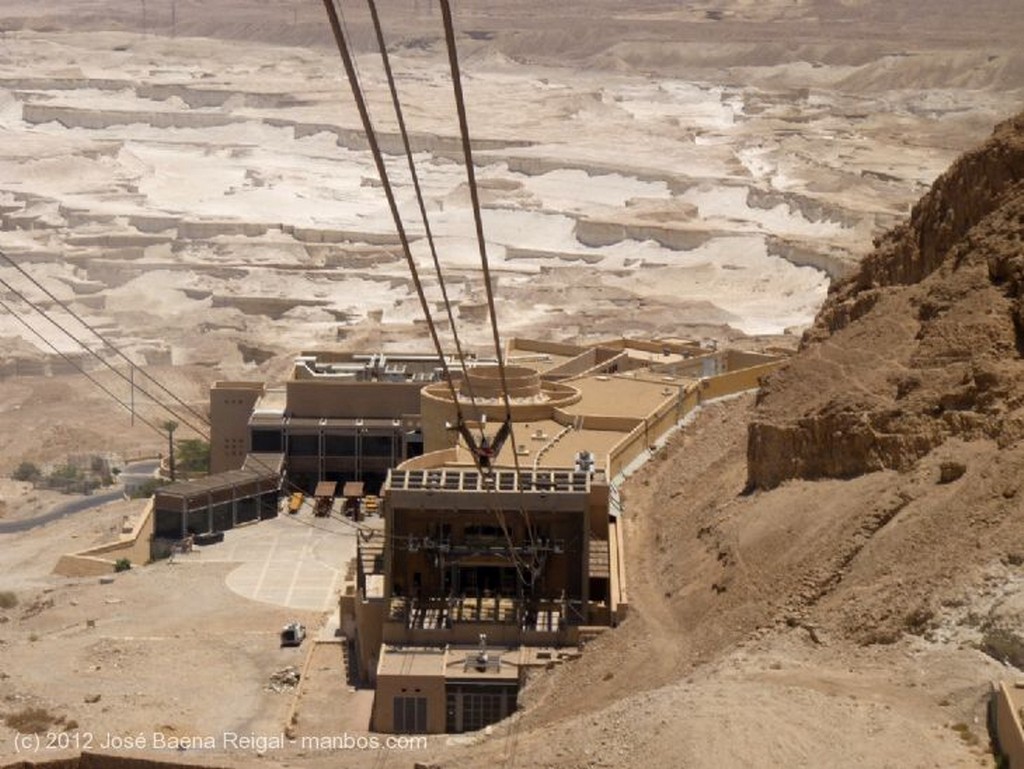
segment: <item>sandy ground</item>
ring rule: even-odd
[[[822,302],[830,276],[847,271],[953,158],[1020,105],[1024,76],[1019,40],[1024,8],[1017,2],[940,3],[810,2],[782,3],[551,5],[470,2],[460,9],[467,92],[504,332],[578,339],[620,333],[706,336],[726,340],[753,333],[793,345]],[[281,7],[256,2],[176,3],[175,38],[166,8],[75,0],[61,14],[35,3],[6,2],[0,16],[0,247],[184,399],[200,405],[213,379],[280,376],[294,351],[315,346],[421,346],[423,332],[405,268],[316,4]],[[889,473],[854,483],[790,484],[768,494],[742,497],[747,400],[707,411],[625,487],[632,613],[626,623],[592,643],[581,661],[536,678],[523,693],[523,713],[485,735],[430,739],[425,750],[322,750],[292,744],[263,751],[263,766],[405,765],[435,759],[445,766],[980,766],[989,765],[983,706],[986,682],[1006,671],[976,649],[977,616],[1001,601],[998,586],[1016,578],[998,561],[958,576],[933,632],[863,646],[851,624],[887,603],[872,582],[894,552],[866,553],[844,587],[813,601],[857,540],[860,517],[900,486]],[[229,587],[238,565],[213,559],[135,569],[108,585],[51,576],[59,554],[107,539],[136,507],[122,502],[24,534],[0,536],[0,591],[13,590],[19,605],[0,611],[0,712],[39,705],[90,736],[278,734],[286,727],[292,694],[265,689],[271,672],[307,658],[275,644],[280,623],[299,617],[315,627],[323,615],[244,598]],[[163,441],[52,355],[9,316],[1,313],[0,471],[81,451],[137,456],[163,451]],[[394,56],[450,287],[475,344],[484,340],[467,202],[433,3],[386,3]],[[338,670],[341,646],[314,647],[297,724],[299,736],[365,735],[369,693],[350,690]],[[375,118],[389,131],[380,72],[368,48],[365,17],[350,17]],[[54,500],[5,481],[0,516],[28,517]],[[259,748],[228,749],[188,750],[182,760],[249,766]],[[404,212],[414,210],[407,174],[391,159]],[[0,267],[0,277],[37,299],[42,295],[11,269]],[[15,757],[13,730],[0,725],[0,761]],[[73,342],[33,321],[62,351],[77,352]],[[128,385],[105,370],[100,379],[125,398]],[[156,406],[139,405],[144,416],[165,419]]]

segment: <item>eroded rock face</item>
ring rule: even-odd
[[[852,477],[880,469],[904,470],[950,437],[994,439],[1006,446],[1024,437],[1024,191],[1024,113],[1000,125],[986,144],[958,160],[915,207],[909,222],[888,233],[851,279],[836,285],[790,366],[772,377],[760,394],[758,411],[748,430],[748,482],[751,488],[771,488],[790,478]]]

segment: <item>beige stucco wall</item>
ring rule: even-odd
[[[383,627],[387,609],[387,601],[383,599],[374,599],[366,600],[361,594],[354,598],[353,606],[357,630],[356,641],[356,654],[359,667],[359,677],[363,680],[373,683],[376,677],[377,663],[383,637]]]
[[[1020,714],[1014,704],[1014,698],[1011,694],[1009,687],[1004,681],[996,685],[995,698],[995,714],[997,737],[1000,750],[1007,758],[1009,763],[1009,769],[1024,769],[1024,729],[1021,722]]]
[[[427,699],[427,733],[437,734],[444,733],[446,724],[446,712],[445,679],[443,673],[443,666],[439,663],[437,675],[378,675],[375,694],[371,727],[375,732],[394,733],[394,711],[393,702],[395,697],[422,697]]]
[[[55,574],[70,577],[80,577],[101,576],[113,573],[116,561],[126,557],[133,565],[140,565],[150,562],[150,543],[153,534],[154,518],[153,514],[154,502],[150,499],[143,512],[136,520],[131,531],[123,534],[117,541],[101,545],[78,552],[62,556],[53,570]]]
[[[785,361],[777,360],[749,368],[730,372],[704,380],[701,395],[702,400],[707,400],[741,392],[759,387],[761,379],[782,365]]]
[[[264,383],[254,382],[216,382],[210,391],[210,421],[211,425],[210,468],[212,474],[241,468],[248,450],[248,421],[256,401],[264,391]]]
[[[326,380],[291,380],[286,383],[288,413],[292,416],[302,418],[398,418],[418,413],[420,406],[420,391],[423,387],[421,383],[405,382],[370,382],[342,383]]]

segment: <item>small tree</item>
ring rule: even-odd
[[[12,478],[17,481],[30,482],[35,483],[41,476],[41,471],[34,463],[27,461],[23,461],[13,473]]]
[[[187,472],[208,472],[210,460],[210,445],[204,441],[199,439],[184,439],[177,442],[178,467]]]

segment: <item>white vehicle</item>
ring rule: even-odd
[[[293,622],[284,626],[281,632],[281,646],[299,646],[306,637],[306,630],[305,626],[297,622]]]

